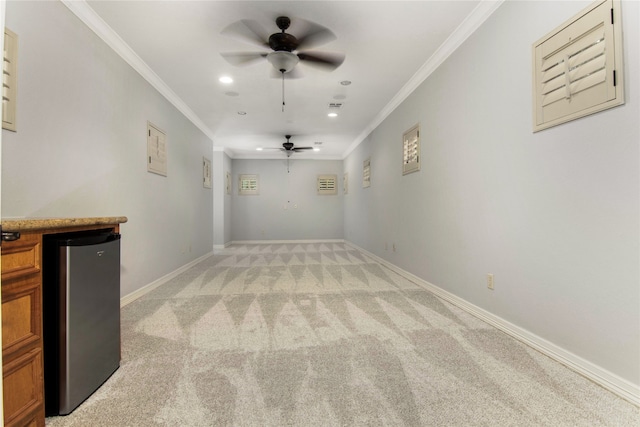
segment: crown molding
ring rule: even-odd
[[[89,5],[85,0],[60,0],[63,4],[120,56],[151,85],[172,104],[189,120],[206,135],[209,139],[214,140],[213,133],[211,130],[188,106],[133,50]]]
[[[233,158],[234,156],[234,152],[226,147],[219,146],[215,146],[213,147],[213,151],[214,153],[219,152],[221,152],[230,158],[234,159]]]
[[[464,20],[435,52],[421,67],[391,100],[365,128],[352,143],[343,154],[343,160],[363,141],[421,84],[472,34],[489,18],[505,0],[481,0],[478,5]]]

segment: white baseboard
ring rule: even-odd
[[[165,283],[192,267],[210,257],[215,253],[210,252],[186,264],[179,268],[133,292],[121,298],[120,303],[121,308],[125,306]]]
[[[214,254],[216,254],[222,251],[230,245],[232,243],[226,243],[222,245],[215,245],[213,246],[213,250]]]
[[[471,303],[408,272],[376,255],[346,240],[346,244],[364,253],[389,269],[434,293],[435,295],[504,332],[516,339],[548,356],[624,399],[635,405],[640,407],[640,386],[632,383],[580,357],[553,343],[503,319]]]
[[[310,240],[248,240],[232,241],[231,244],[302,244],[325,243],[345,243],[345,239],[319,239],[315,240]]]

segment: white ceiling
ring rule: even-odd
[[[465,28],[467,34],[493,11],[486,13],[488,2],[474,1],[91,1],[87,3],[104,21],[172,91],[174,99],[181,100],[202,128],[214,140],[214,147],[222,147],[234,158],[259,158],[284,157],[278,150],[256,151],[258,147],[280,147],[286,134],[294,135],[290,141],[301,147],[322,143],[320,152],[295,153],[296,158],[342,158],[395,106],[411,84],[415,85],[424,78],[425,67],[456,37]],[[221,52],[261,52],[259,47],[220,33],[229,24],[245,19],[257,21],[268,34],[278,32],[274,19],[282,15],[290,17],[292,22],[288,32],[296,36],[296,17],[314,22],[330,29],[338,39],[311,50],[321,52],[342,52],[346,57],[344,63],[331,73],[300,63],[295,67],[304,77],[284,80],[286,107],[282,113],[282,80],[272,77],[272,66],[265,60],[253,65],[237,67],[230,64],[221,56]],[[327,118],[330,102],[343,102],[338,118]],[[217,80],[222,74],[234,78],[233,84],[223,85]],[[352,81],[350,86],[340,85],[343,80]]]

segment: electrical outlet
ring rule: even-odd
[[[494,275],[490,273],[488,273],[487,276],[487,286],[490,290],[494,290]]]

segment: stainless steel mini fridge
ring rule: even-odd
[[[46,415],[65,415],[70,413],[104,383],[119,366],[120,360],[120,235],[107,230],[100,232],[94,231],[45,236],[44,243],[43,298],[45,409]]]

